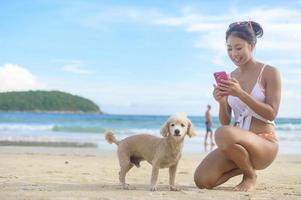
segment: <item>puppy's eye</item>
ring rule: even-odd
[[[175,124],[171,124],[171,126],[175,126]]]
[[[185,126],[182,122],[181,127],[185,127]]]

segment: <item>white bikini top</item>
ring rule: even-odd
[[[275,125],[274,121],[271,121],[264,118],[256,113],[237,97],[229,95],[227,100],[229,104],[233,111],[235,120],[235,125],[239,127],[244,129],[249,130],[250,128],[252,117],[254,117],[266,123],[272,124]],[[261,102],[265,102],[265,98],[264,89],[261,85],[261,82],[262,74],[266,65],[263,65],[263,66],[260,72],[257,80],[250,94],[256,100]]]

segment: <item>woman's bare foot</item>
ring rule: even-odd
[[[234,187],[234,191],[240,191],[244,192],[251,191],[255,188],[257,176],[255,173],[254,175],[248,176],[244,175],[242,180],[241,183]]]

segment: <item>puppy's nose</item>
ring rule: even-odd
[[[177,129],[174,131],[176,136],[179,136],[180,131]]]

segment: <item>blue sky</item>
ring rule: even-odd
[[[41,90],[61,90],[89,98],[98,104],[105,112],[117,114],[170,114],[176,112],[185,112],[191,115],[203,115],[207,104],[212,104],[214,116],[218,114],[218,106],[212,96],[213,72],[223,70],[230,72],[236,68],[227,57],[224,38],[227,27],[231,22],[251,19],[260,23],[264,30],[264,37],[259,39],[254,55],[256,59],[274,66],[278,68],[282,77],[283,93],[279,117],[300,117],[301,87],[301,0],[281,1],[248,1],[244,0],[226,1],[116,1],[95,1],[39,0],[1,1],[0,12],[0,91]]]

